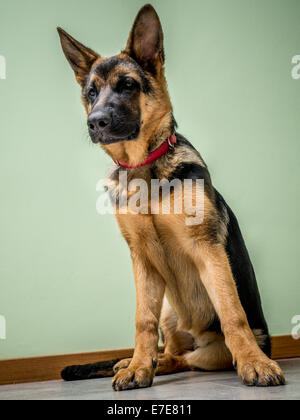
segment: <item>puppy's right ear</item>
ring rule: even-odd
[[[82,44],[77,41],[73,38],[61,28],[57,28],[59,34],[62,47],[64,53],[75,74],[76,79],[81,86],[83,85],[89,72],[93,64],[100,56],[92,50],[86,47]]]

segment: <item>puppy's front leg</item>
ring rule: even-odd
[[[284,376],[278,364],[267,357],[259,347],[249,326],[246,315],[240,301],[227,255],[222,245],[218,244],[215,245],[204,243],[196,249],[193,255],[200,272],[201,279],[206,289],[220,319],[222,330],[224,334],[226,344],[231,352],[234,361],[237,365],[238,372],[245,384],[249,385],[266,386],[279,385],[284,384]]]
[[[155,373],[159,336],[158,331],[158,327],[165,287],[164,280],[150,263],[147,258],[132,251],[132,258],[134,274],[136,286],[137,306],[136,317],[136,339],[134,355],[132,360],[128,368],[120,369],[113,379],[113,389],[117,391],[147,387],[151,386]]]

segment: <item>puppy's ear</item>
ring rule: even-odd
[[[92,66],[96,59],[100,57],[99,55],[92,50],[86,47],[82,44],[77,41],[73,38],[61,28],[57,28],[60,38],[62,48],[65,55],[75,74],[75,76],[79,84],[82,86]]]
[[[142,66],[146,70],[155,74],[163,66],[164,62],[163,37],[163,32],[159,18],[154,8],[149,4],[141,8],[135,20],[128,39],[125,51],[128,54]]]

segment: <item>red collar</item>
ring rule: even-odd
[[[128,165],[127,163],[119,161],[114,161],[116,164],[126,168],[139,168],[149,164],[153,162],[168,152],[169,149],[174,149],[174,145],[177,140],[176,135],[174,132],[169,138],[165,140],[163,144],[152,152],[150,154],[143,162],[137,165]]]

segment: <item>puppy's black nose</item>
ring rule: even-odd
[[[94,134],[98,132],[103,132],[106,127],[110,126],[111,122],[111,116],[109,113],[100,111],[96,111],[96,112],[91,113],[88,118],[88,126],[90,131]]]

